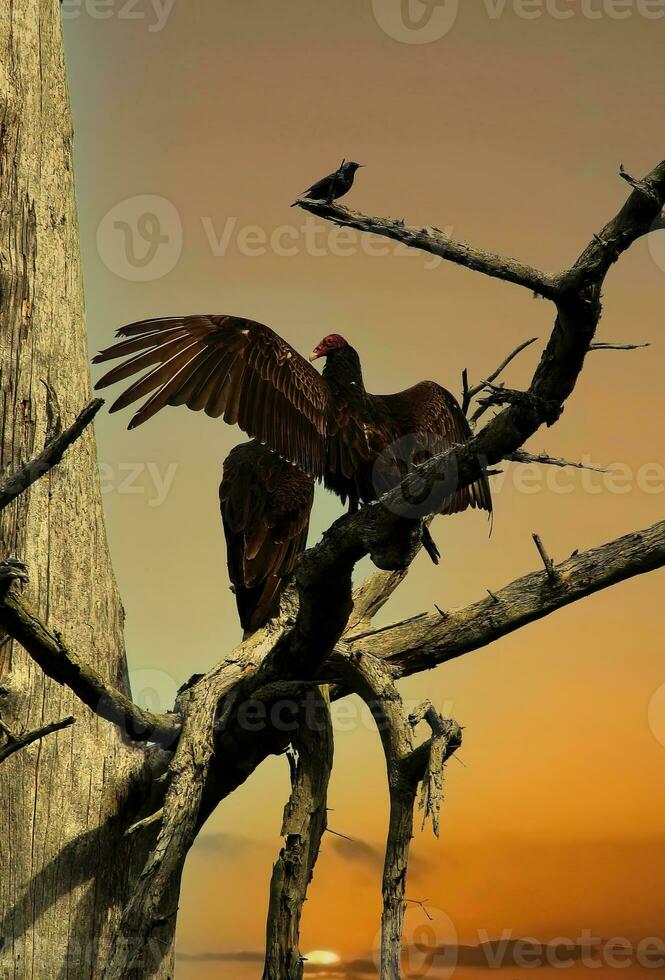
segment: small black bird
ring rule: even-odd
[[[337,171],[318,181],[305,191],[301,196],[315,200],[323,200],[330,204],[335,200],[345,195],[353,185],[357,170],[365,165],[343,161]]]

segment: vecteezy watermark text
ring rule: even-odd
[[[162,31],[166,25],[174,8],[176,0],[61,0],[61,13],[63,20],[75,20],[83,16],[87,16],[94,20],[103,21],[112,19],[141,22],[147,26],[147,30],[151,33],[157,33]]]
[[[378,258],[391,255],[395,257],[420,255],[426,269],[436,268],[444,261],[440,256],[416,251],[405,244],[374,235],[359,234],[355,229],[320,223],[308,215],[301,223],[278,225],[269,230],[257,225],[240,225],[237,217],[226,218],[220,230],[211,217],[202,217],[202,224],[211,253],[216,257],[225,257],[233,247],[243,256],[256,258],[271,254],[283,258],[290,258],[302,254],[317,258],[329,256],[344,258],[360,254]],[[451,238],[453,226],[440,230],[445,238]]]
[[[388,256],[418,258],[426,269],[437,268],[444,260],[440,257],[379,236],[361,234],[353,229],[322,223],[309,214],[300,221],[268,227],[257,224],[242,224],[238,216],[228,216],[222,220],[209,215],[200,216],[200,229],[207,247],[214,259],[223,259],[234,253],[249,258],[260,258],[271,255],[281,258],[291,258],[302,255],[318,258],[328,257],[345,258],[357,255],[379,258]],[[166,198],[156,195],[137,195],[119,202],[104,215],[97,229],[97,246],[100,257],[109,270],[122,279],[133,282],[157,281],[170,273],[178,265],[185,243],[182,219],[175,205]],[[451,226],[440,230],[444,238],[451,238],[453,230]]]
[[[489,20],[497,21],[510,13],[522,20],[535,21],[547,18],[559,21],[569,21],[576,18],[594,22],[604,19],[620,21],[635,17],[650,21],[659,20],[665,18],[665,0],[482,0],[482,6]],[[402,43],[417,45],[432,43],[440,40],[452,31],[462,10],[461,0],[372,0],[372,9],[376,21],[386,35]]]
[[[505,462],[491,469],[491,491],[495,499],[504,491],[530,496],[546,493],[558,496],[566,496],[574,493],[595,496],[605,495],[622,496],[634,493],[653,496],[665,494],[665,465],[660,462],[645,462],[636,467],[623,463],[615,463],[599,469],[587,453],[579,459],[579,466],[554,466],[536,462],[528,463]],[[423,445],[423,437],[418,434],[405,437],[387,446],[373,464],[372,479],[376,497],[384,497],[384,506],[400,516],[416,519],[437,511],[459,488],[459,476],[456,457],[436,457],[436,450]],[[417,468],[434,458],[435,462],[421,470]],[[408,474],[411,478],[405,486],[402,482]]]
[[[103,495],[113,494],[147,496],[148,507],[155,508],[164,504],[173,486],[178,468],[178,463],[171,462],[162,467],[158,463],[138,461],[139,462],[121,462],[112,464],[100,461],[99,467],[101,491]]]

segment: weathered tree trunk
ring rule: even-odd
[[[307,708],[303,708],[304,717],[292,742],[291,770],[292,792],[285,809],[282,830],[284,844],[273,870],[271,881],[263,980],[303,980],[304,962],[300,949],[300,931],[302,911],[318,857],[322,838],[327,826],[327,807],[328,789],[333,763],[333,733],[328,690],[322,687],[314,693]]]
[[[148,778],[145,751],[125,744],[115,727],[101,720],[64,688],[49,680],[19,646],[7,640],[0,648],[0,714],[14,730],[32,729],[72,714],[78,723],[15,754],[0,767],[0,977],[27,980],[59,980],[96,976],[121,905],[127,901],[150,840],[124,840],[125,820],[114,819],[143,779]],[[0,470],[3,475],[15,470],[43,445],[48,425],[46,381],[58,398],[64,424],[68,424],[90,397],[72,158],[72,129],[64,65],[59,0],[4,0],[0,10],[0,348],[1,389]],[[0,559],[16,554],[29,563],[32,580],[31,591],[45,620],[64,625],[68,639],[103,676],[120,689],[128,689],[122,634],[123,614],[108,555],[99,487],[94,437],[90,429],[68,452],[62,463],[0,514]],[[169,955],[159,976],[172,976]]]

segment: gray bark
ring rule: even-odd
[[[328,695],[325,689],[316,689],[305,708],[299,729],[294,737],[290,756],[292,791],[284,813],[282,832],[284,844],[272,873],[266,940],[266,955],[263,980],[302,980],[304,963],[299,944],[302,911],[317,860],[322,838],[327,826],[327,795],[333,760],[333,734]]]
[[[418,788],[422,785],[420,807],[423,811],[423,823],[430,818],[435,835],[439,837],[439,812],[442,800],[443,770],[446,762],[461,745],[463,732],[456,722],[441,717],[429,702],[425,702],[408,718],[392,672],[379,660],[361,652],[340,664],[347,684],[364,700],[374,717],[383,746],[386,763],[390,808],[382,883],[383,904],[381,922],[380,980],[401,980],[402,939],[408,875],[408,866]],[[421,721],[427,721],[433,735],[427,742],[414,746],[414,730]]]
[[[150,774],[144,750],[127,745],[118,729],[81,704],[69,688],[49,679],[20,646],[8,640],[0,647],[0,714],[12,731],[35,731],[59,718],[75,714],[77,723],[11,755],[0,768],[0,976],[5,980],[60,980],[98,976],[108,942],[147,853],[145,840],[126,844],[116,817],[125,800],[129,809]],[[43,448],[50,428],[47,383],[57,395],[64,425],[69,426],[90,397],[72,158],[72,128],[66,82],[58,0],[5,0],[0,11],[0,349],[1,391],[0,480],[16,472]],[[129,694],[122,634],[123,613],[108,556],[92,429],[88,429],[66,454],[60,464],[0,512],[0,558],[18,555],[29,563],[32,580],[31,595],[44,621],[65,624],[70,642],[109,685]],[[172,975],[169,955],[162,976]]]

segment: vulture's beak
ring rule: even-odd
[[[323,353],[317,348],[310,354],[308,359],[311,363],[323,356]]]

